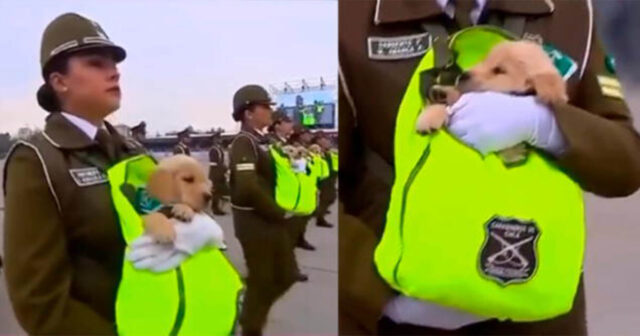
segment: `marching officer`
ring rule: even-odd
[[[306,240],[305,235],[308,224],[312,216],[298,216],[294,218],[294,241],[296,247],[309,251],[315,251],[317,248]],[[295,125],[293,128],[293,132],[289,139],[288,143],[294,146],[301,147],[307,149],[311,143],[313,138],[313,134],[303,126],[299,125]]]
[[[256,85],[248,85],[239,89],[233,96],[233,119],[241,123],[241,130],[231,143],[230,150],[230,180],[232,208],[235,232],[243,250],[248,270],[247,287],[240,323],[244,335],[260,335],[265,324],[269,310],[275,301],[287,291],[297,280],[297,267],[287,226],[288,221],[293,215],[279,206],[275,199],[275,188],[276,178],[273,161],[269,152],[269,140],[264,130],[272,124],[272,101],[265,89]]]
[[[225,154],[221,142],[221,133],[214,133],[212,136],[212,146],[209,152],[209,178],[212,182],[213,188],[211,206],[212,212],[216,215],[227,215],[221,208],[223,197],[228,196],[229,194],[229,188],[226,176],[227,170],[227,166],[225,162]]]
[[[188,127],[183,130],[177,133],[178,141],[176,145],[173,149],[173,154],[182,154],[190,156],[191,152],[190,151],[189,145],[191,142],[191,136],[190,138],[191,129]]]
[[[283,111],[276,111],[273,115],[273,122],[271,126],[269,126],[269,136],[273,143],[281,145],[287,144],[289,139],[293,132],[293,122],[290,117],[286,115]]]
[[[624,101],[619,83],[608,65],[593,26],[593,12],[589,1],[529,0],[516,1],[436,0],[413,1],[405,0],[364,0],[339,2],[340,124],[340,149],[344,163],[341,169],[340,199],[352,226],[341,233],[340,245],[351,248],[349,257],[340,252],[340,269],[356,269],[360,265],[372,265],[374,244],[361,244],[363,228],[379,241],[385,226],[385,218],[394,179],[394,126],[408,83],[430,45],[442,45],[429,29],[437,26],[450,35],[473,24],[490,24],[502,26],[523,38],[555,46],[574,73],[567,73],[568,81],[569,103],[534,108],[526,106],[527,97],[516,97],[488,92],[469,99],[449,125],[449,130],[466,144],[482,152],[499,151],[523,140],[547,155],[586,190],[598,195],[612,197],[629,195],[640,187],[640,137],[633,127],[631,115]],[[342,334],[533,334],[586,334],[584,290],[580,284],[571,312],[552,319],[528,323],[502,322],[458,311],[393,292],[370,266],[340,275],[340,309]],[[527,138],[531,133],[518,131],[535,129],[534,139]],[[537,120],[539,125],[532,124],[530,120]]]
[[[318,182],[319,196],[319,200],[318,207],[315,214],[316,222],[317,226],[330,228],[334,226],[327,222],[324,216],[328,213],[328,209],[333,202],[337,199],[337,189],[336,191],[337,172],[333,166],[333,162],[330,151],[331,147],[331,141],[323,131],[317,131],[314,135],[313,143],[319,145],[322,151],[322,159],[326,161],[329,168],[329,177],[326,178]]]
[[[5,217],[4,228],[6,278],[8,291],[15,314],[21,326],[28,334],[115,334],[115,300],[122,269],[125,247],[106,174],[107,169],[120,160],[140,153],[140,148],[133,147],[104,119],[119,108],[121,94],[117,64],[125,59],[126,51],[111,41],[99,24],[77,14],[67,13],[56,18],[45,28],[40,49],[40,64],[44,82],[37,94],[38,103],[48,113],[44,130],[25,140],[20,140],[8,154],[4,172]]]

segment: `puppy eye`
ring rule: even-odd
[[[183,181],[187,182],[188,183],[192,183],[194,182],[194,178],[193,176],[189,176],[187,177],[183,177]]]
[[[493,74],[498,75],[507,73],[506,72],[506,70],[504,68],[497,66],[492,69]]]

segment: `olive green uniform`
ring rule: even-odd
[[[132,146],[133,142],[123,140],[111,126],[105,123],[111,135],[110,150],[89,138],[59,113],[53,113],[47,119],[44,131],[25,141],[19,142],[8,156],[4,174],[5,211],[4,236],[6,277],[9,295],[17,318],[23,328],[30,334],[112,334],[116,332],[114,321],[116,293],[120,279],[125,245],[110,194],[110,188],[105,174],[107,169],[117,161],[142,152],[142,148]],[[112,152],[111,158],[106,152]]]
[[[212,211],[216,214],[224,214],[220,208],[222,198],[229,195],[229,188],[226,177],[227,167],[225,163],[225,157],[223,149],[220,145],[214,144],[209,152],[209,179],[212,181],[213,189],[211,205]]]
[[[270,307],[296,280],[296,264],[289,233],[286,225],[285,212],[276,202],[274,193],[276,180],[273,163],[267,148],[269,143],[267,138],[253,130],[243,129],[236,137],[230,146],[231,194],[235,233],[242,246],[248,270],[247,290],[240,321],[244,331],[248,333],[259,333],[264,326]]]
[[[173,151],[172,151],[174,155],[181,154],[187,155],[190,156],[191,152],[190,153],[190,148],[184,142],[180,141],[175,147],[174,145]]]
[[[329,177],[323,180],[319,181],[318,186],[319,192],[319,196],[318,207],[315,214],[317,224],[326,223],[325,216],[328,212],[329,207],[333,204],[337,198],[337,194],[336,183],[338,175],[333,168],[333,162],[330,154],[331,153],[327,152],[323,154],[322,158],[327,161],[330,172]]]

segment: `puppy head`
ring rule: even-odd
[[[283,152],[290,158],[293,159],[294,157],[295,159],[298,154],[298,151],[295,146],[289,145],[285,145],[287,146],[282,147]]]
[[[318,144],[314,144],[309,147],[309,151],[316,154],[320,154],[322,152],[321,148]]]
[[[559,102],[568,100],[565,83],[548,56],[538,44],[528,41],[516,41],[514,42],[504,42],[497,45],[493,48],[485,60],[461,76],[458,87],[462,92],[483,91],[492,91],[510,93],[524,93],[535,92],[540,99],[546,102]]]
[[[194,159],[185,155],[176,155],[164,159],[159,163],[156,169],[151,175],[147,184],[147,189],[150,195],[156,198],[165,204],[181,203],[190,206],[194,211],[198,212],[204,210],[211,197],[211,183],[207,177],[203,167]]]

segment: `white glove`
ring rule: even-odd
[[[174,244],[175,249],[193,255],[205,246],[213,246],[222,249],[226,249],[223,232],[221,228],[215,220],[206,214],[200,213],[196,213],[190,222],[186,223],[171,219],[175,223],[176,237]]]
[[[537,100],[535,96],[517,96],[494,92],[465,93],[451,108],[451,116],[448,129],[463,142],[484,154],[502,150],[524,142],[547,151],[555,155],[559,155],[565,147],[565,143],[550,108]]]
[[[302,158],[303,159],[297,159],[293,161],[292,167],[294,171],[295,172],[302,173],[306,173],[307,163],[306,159]]]
[[[181,264],[190,255],[182,251],[176,250],[172,243],[164,244],[156,242],[151,236],[143,235],[134,241],[131,245],[131,251],[127,257],[133,264],[134,268],[141,270],[147,270],[158,273],[164,272],[173,269]]]

